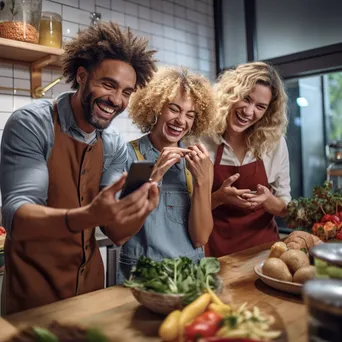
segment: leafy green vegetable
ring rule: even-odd
[[[224,320],[224,325],[226,325],[231,328],[232,328],[232,329],[237,327],[238,323],[238,316],[236,314],[232,314],[230,315],[225,317]]]
[[[55,335],[48,330],[48,329],[36,327],[32,327],[34,328],[32,329],[35,334],[35,340],[38,342],[57,342],[59,341],[56,335]]]
[[[193,263],[192,260],[186,257],[170,258],[166,258],[158,262],[154,261],[147,257],[141,256],[131,273],[131,279],[123,284],[127,287],[133,287],[155,292],[169,294],[184,294],[184,303],[189,304],[203,293],[208,285],[211,289],[215,290],[217,286],[217,282],[215,276],[220,270],[220,265],[218,260],[214,257],[202,258],[200,263]]]
[[[287,206],[287,215],[284,217],[285,221],[290,228],[304,230],[311,233],[311,229],[314,223],[320,222],[324,214],[336,214],[342,207],[342,193],[340,189],[333,191],[333,185],[331,181],[325,181],[322,186],[318,186],[313,189],[311,198],[301,197],[297,199],[293,199]]]

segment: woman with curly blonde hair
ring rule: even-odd
[[[209,152],[214,165],[214,175],[212,201],[214,228],[206,248],[206,254],[217,257],[236,252],[263,243],[278,240],[278,232],[274,217],[284,215],[287,203],[291,200],[290,193],[289,160],[287,147],[284,135],[288,124],[286,109],[287,98],[282,81],[274,67],[262,62],[254,62],[240,65],[234,69],[228,70],[222,74],[215,86],[215,93],[219,110],[211,126],[211,137],[205,140]]]
[[[142,255],[158,260],[166,257],[170,258],[184,256],[196,261],[204,256],[203,247],[207,242],[213,226],[211,207],[211,196],[213,169],[209,154],[204,145],[199,144],[184,148],[181,141],[184,137],[197,137],[208,131],[208,127],[216,112],[216,107],[210,82],[202,76],[191,73],[184,69],[166,68],[158,70],[146,88],[140,89],[132,95],[129,106],[129,115],[145,135],[139,139],[128,143],[128,155],[127,170],[135,160],[145,160],[156,161],[152,175],[152,179],[159,183],[160,195],[160,204],[147,218],[142,229],[123,244],[121,250],[118,277],[119,284],[129,277],[131,269]]]

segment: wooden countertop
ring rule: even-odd
[[[55,320],[62,322],[74,322],[99,327],[114,341],[137,341],[141,342],[158,341],[157,332],[163,317],[153,313],[141,306],[134,298],[129,289],[121,287],[113,287],[87,294],[6,317],[7,323],[12,324],[5,328],[4,321],[0,321],[0,341],[4,341],[3,335],[13,332],[13,326],[19,328],[29,324],[38,324],[43,325]],[[275,290],[262,283],[253,272],[254,265],[266,258],[271,244],[265,244],[244,251],[220,258],[221,266],[220,274],[225,283],[222,299],[228,301],[232,300],[233,305],[247,302],[253,305],[261,305],[266,304],[275,310],[285,329],[288,341],[303,342],[307,340],[307,327],[305,306],[299,297]]]

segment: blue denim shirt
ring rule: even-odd
[[[52,101],[46,100],[40,100],[19,109],[12,114],[7,122],[3,133],[1,147],[0,182],[2,197],[2,223],[6,230],[10,233],[13,218],[17,210],[26,203],[43,205],[47,205],[48,182],[49,178],[47,164],[48,159],[54,142],[53,105]],[[106,129],[97,131],[97,135],[101,134],[103,141],[104,164],[100,186],[104,187],[114,182],[123,172],[127,159],[127,147],[123,138],[111,126]],[[74,118],[70,101],[72,92],[67,92],[59,96],[56,100],[61,129],[75,139],[85,143],[85,139]]]
[[[117,283],[121,283],[129,277],[131,269],[136,263],[139,257],[143,255],[158,261],[164,258],[174,258],[180,256],[186,256],[195,261],[201,259],[204,255],[202,248],[194,248],[191,241],[188,231],[188,220],[190,211],[191,201],[190,196],[187,190],[185,172],[185,162],[183,158],[180,163],[172,166],[164,176],[162,182],[160,189],[160,200],[159,205],[147,218],[141,230],[121,247]],[[154,148],[148,136],[147,134],[139,140],[140,151],[146,160],[155,160],[159,157],[160,152]],[[137,158],[136,154],[131,144],[128,144],[128,152],[127,171],[130,166]]]

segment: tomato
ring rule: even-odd
[[[1,233],[6,234],[6,231],[4,227],[0,226],[0,236],[1,234]]]
[[[215,336],[215,335],[219,328],[219,325],[215,323],[202,321],[198,322],[194,321],[192,324],[188,325],[185,329],[185,335],[186,341],[189,341],[194,342],[201,338],[206,337],[210,337]]]
[[[336,236],[337,241],[338,240],[342,240],[342,229],[341,229]]]
[[[338,216],[334,215],[325,214],[321,220],[322,223],[329,222],[329,221],[335,224],[339,223],[340,222],[340,218]]]

